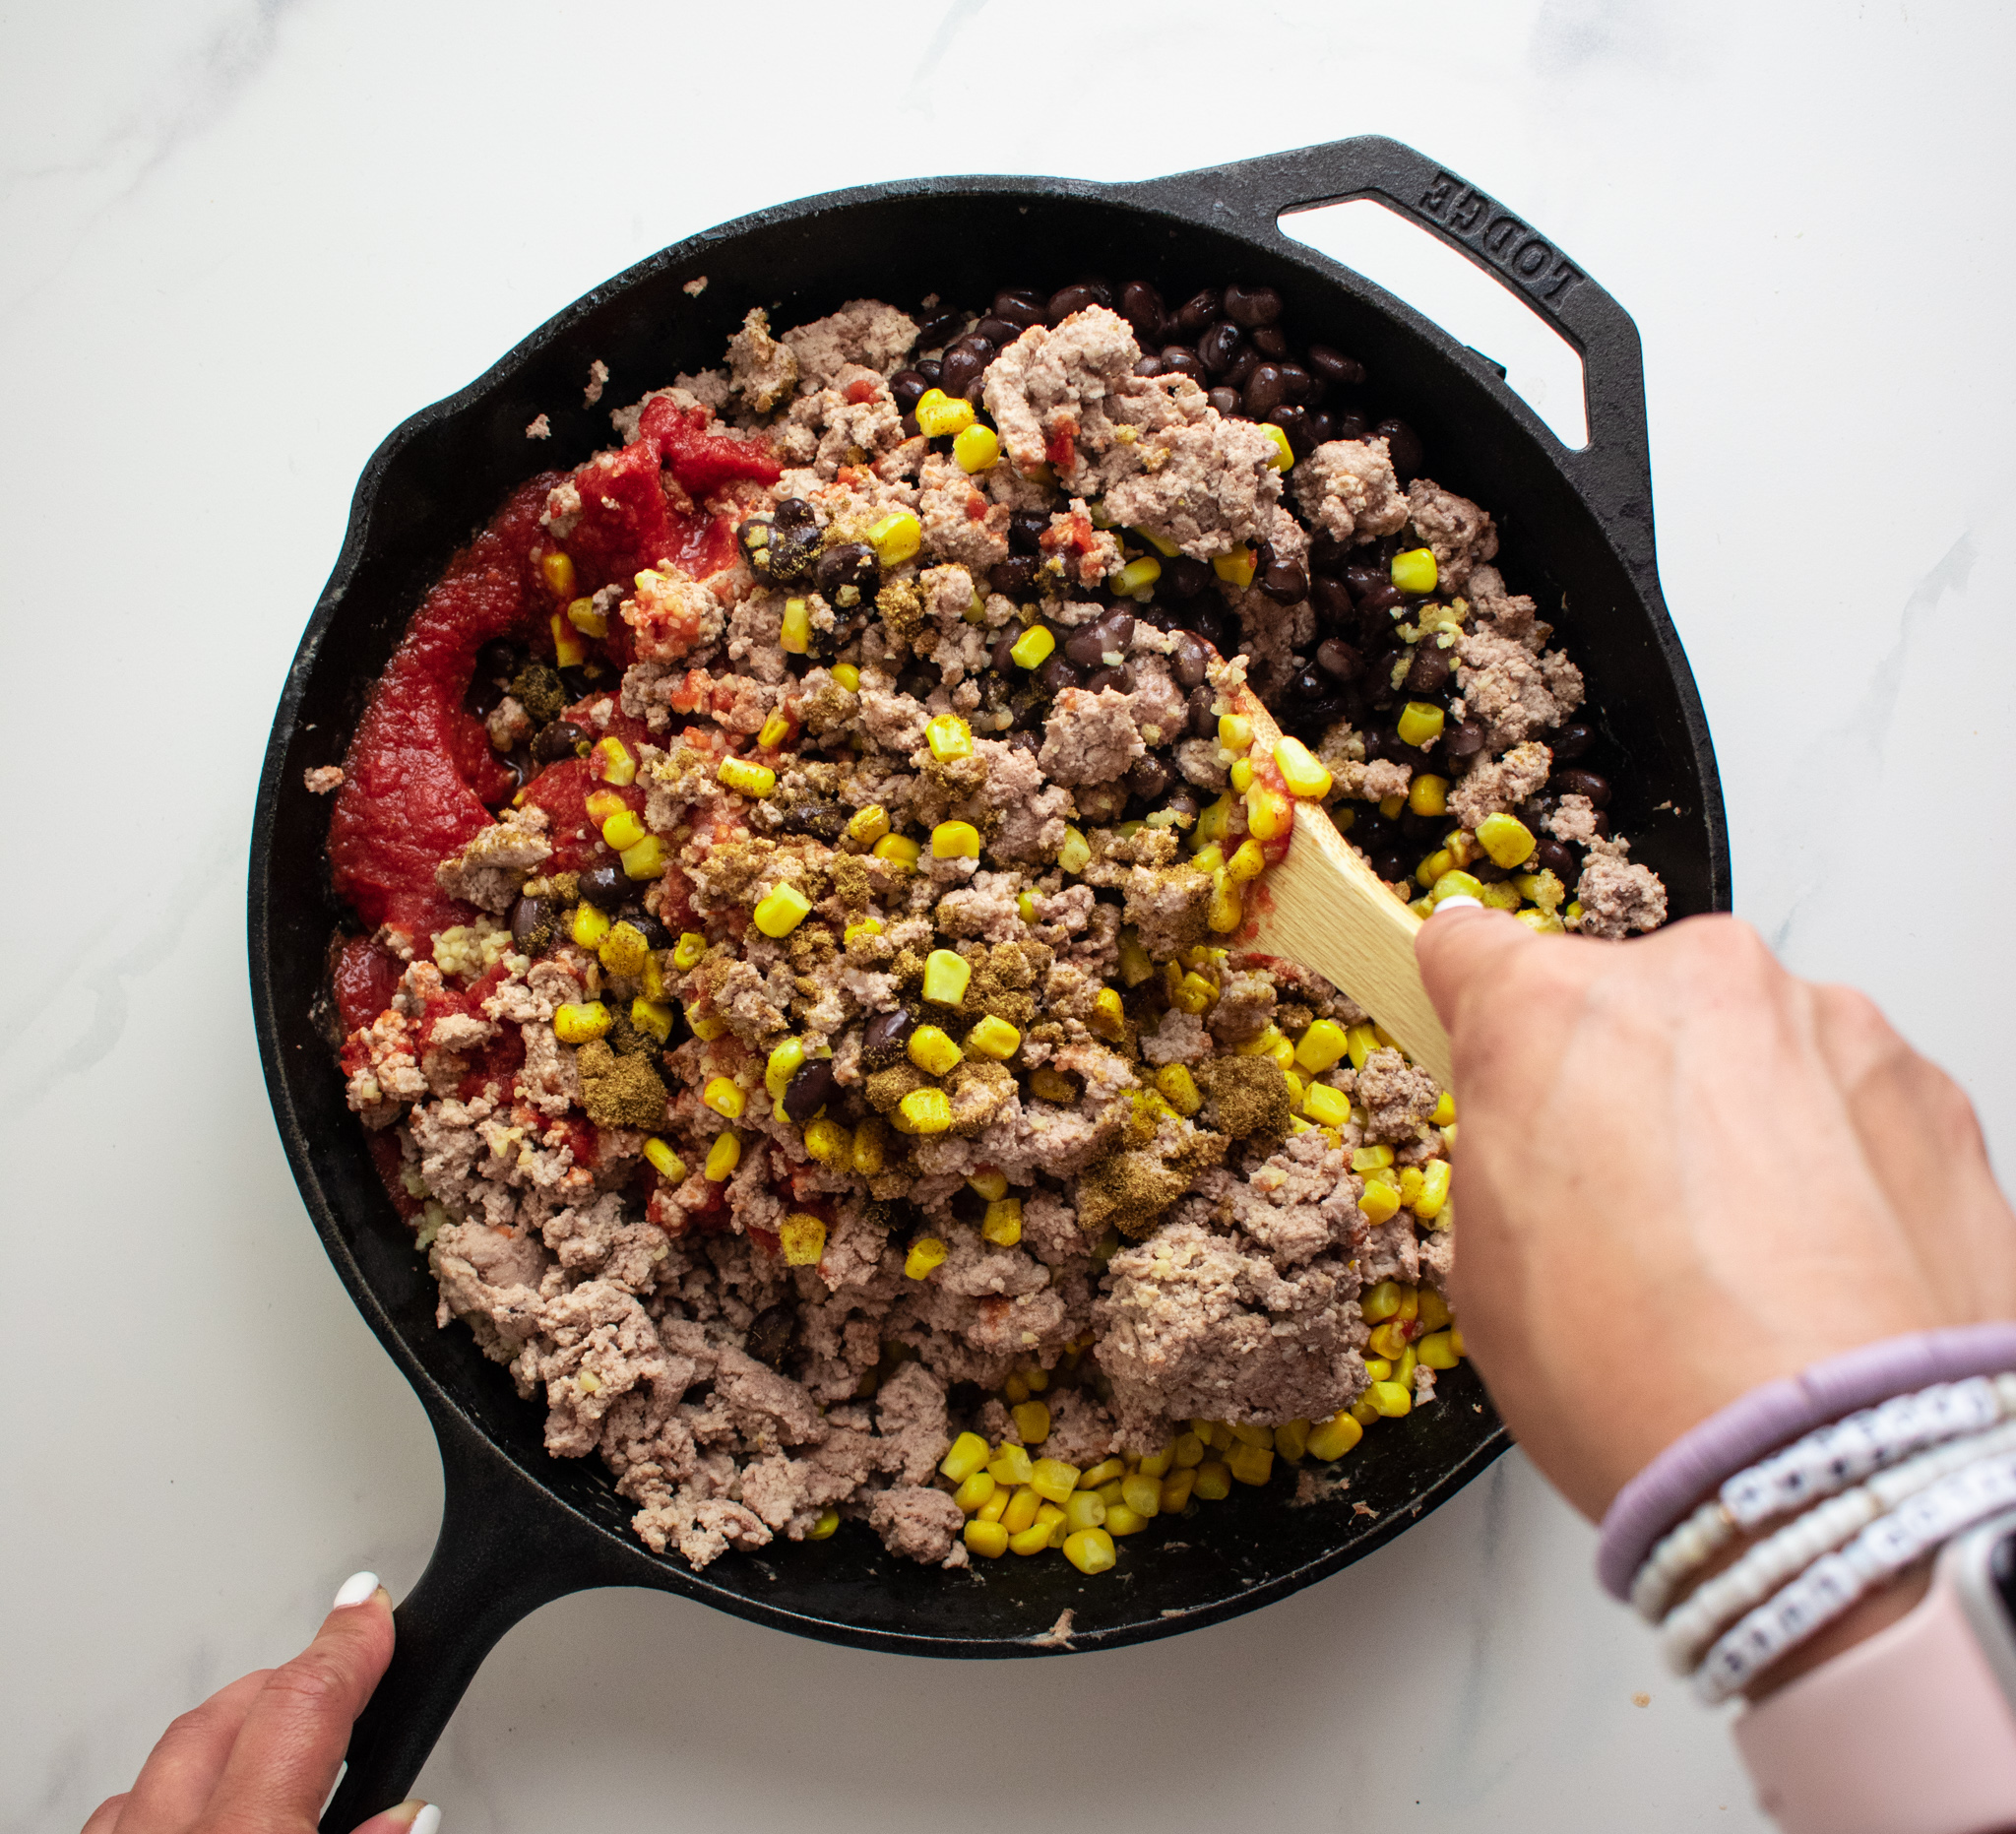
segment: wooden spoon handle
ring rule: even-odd
[[[1296,801],[1292,837],[1286,859],[1263,875],[1247,905],[1256,949],[1302,964],[1325,977],[1372,1015],[1414,1060],[1447,1090],[1452,1084],[1451,1045],[1420,980],[1413,946],[1421,920],[1392,893],[1339,832],[1319,804]],[[1270,753],[1282,734],[1253,692],[1241,685],[1235,698],[1238,712],[1249,721],[1262,747]]]

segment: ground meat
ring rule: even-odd
[[[914,1486],[905,1486],[877,1492],[869,1504],[868,1519],[890,1552],[918,1561],[961,1565],[950,1558],[965,1526],[966,1516],[951,1496],[941,1489]]]
[[[1579,669],[1557,651],[1535,655],[1526,645],[1486,628],[1465,633],[1458,641],[1458,681],[1471,715],[1486,726],[1486,751],[1482,756],[1521,742],[1563,722],[1581,703],[1584,689]]]
[[[1409,488],[1407,502],[1409,516],[1421,542],[1429,548],[1437,561],[1438,591],[1456,592],[1464,588],[1476,564],[1496,557],[1498,537],[1492,519],[1474,503],[1447,490],[1425,478],[1418,478]]]
[[[459,854],[441,862],[434,874],[437,885],[451,897],[496,914],[509,911],[533,871],[551,857],[552,850],[545,838],[547,819],[543,809],[532,807],[509,811],[496,823],[480,831]]]
[[[1122,776],[1147,750],[1134,725],[1128,696],[1108,687],[1096,692],[1069,687],[1056,697],[1038,763],[1045,774],[1057,782],[1072,785],[1102,784]]]
[[[858,364],[887,376],[895,371],[915,343],[917,324],[904,313],[879,301],[854,299],[830,316],[787,332],[783,341],[796,361],[801,381],[821,385],[833,379],[847,363]]]
[[[1433,1112],[1441,1094],[1432,1077],[1409,1064],[1398,1050],[1384,1047],[1371,1051],[1356,1076],[1355,1099],[1366,1114],[1364,1129],[1367,1138],[1375,1142],[1394,1142],[1413,1139]]]
[[[1488,815],[1508,811],[1544,787],[1551,765],[1550,753],[1544,745],[1530,742],[1519,744],[1499,760],[1478,764],[1458,782],[1448,798],[1449,810],[1465,828],[1473,830]]]
[[[1337,540],[1347,544],[1395,534],[1407,524],[1410,499],[1400,491],[1384,438],[1329,442],[1317,447],[1292,473],[1294,499],[1311,522]]]
[[[727,348],[731,390],[741,397],[743,405],[754,412],[766,412],[789,395],[798,378],[798,360],[792,349],[771,338],[767,313],[760,307],[752,307],[745,318],[743,329],[729,340]]]
[[[1658,927],[1667,917],[1667,891],[1661,879],[1647,867],[1624,859],[1625,843],[1598,841],[1592,843],[1575,890],[1582,912],[1578,926],[1583,934],[1611,939]]]

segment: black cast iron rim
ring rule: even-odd
[[[626,320],[708,275],[682,342],[711,354],[617,365],[612,401],[711,359],[746,306],[788,295],[785,318],[876,290],[836,274],[893,221],[957,237],[918,254],[917,271],[1000,270],[999,243],[1024,220],[1131,239],[1145,264],[1166,239],[1194,285],[1228,277],[1263,280],[1330,313],[1397,353],[1410,406],[1422,389],[1453,439],[1517,455],[1509,481],[1478,496],[1506,521],[1508,578],[1529,591],[1536,572],[1567,594],[1564,640],[1583,661],[1602,650],[1606,673],[1652,736],[1603,727],[1622,750],[1654,758],[1643,808],[1621,814],[1674,889],[1676,915],[1731,907],[1726,822],[1707,724],[1656,580],[1641,361],[1630,318],[1555,248],[1482,193],[1397,142],[1366,138],[1129,186],[1012,176],[919,180],[812,197],[703,232],[604,284],[539,329],[474,383],[398,427],[363,471],[342,551],[290,669],[265,759],[251,847],[249,936],[255,1018],[275,1117],[304,1200],[340,1279],[427,1410],[442,1448],[447,1507],[433,1561],[400,1611],[400,1653],[352,1740],[349,1773],[325,1821],[345,1827],[405,1790],[488,1647],[537,1604],[589,1586],[632,1583],[676,1592],[762,1623],[857,1647],[935,1656],[997,1657],[1114,1647],[1212,1623],[1284,1598],[1371,1551],[1459,1489],[1503,1452],[1508,1441],[1468,1366],[1442,1379],[1440,1406],[1371,1434],[1341,1468],[1354,1487],[1307,1509],[1285,1509],[1279,1488],[1234,1498],[1182,1527],[1182,1550],[1132,1544],[1137,1583],[1083,1579],[1059,1560],[988,1567],[980,1584],[893,1562],[858,1524],[819,1546],[781,1545],[693,1573],[675,1555],[654,1556],[627,1530],[628,1509],[598,1473],[550,1458],[511,1421],[532,1413],[466,1338],[432,1328],[430,1280],[385,1201],[307,1011],[316,989],[302,938],[336,918],[318,863],[328,816],[300,786],[305,766],[340,761],[369,682],[431,576],[516,481],[543,464],[571,465],[609,438],[601,414],[577,404],[589,358],[624,347]],[[1369,195],[1413,217],[1521,294],[1584,354],[1591,446],[1570,453],[1504,385],[1494,366],[1363,279],[1279,232],[1274,220],[1292,208]],[[1519,553],[1518,528],[1553,522],[1573,530],[1561,551]],[[524,446],[522,427],[542,411],[555,430],[549,445]],[[1079,1618],[1068,1645],[1044,1636],[1065,1608]],[[518,469],[497,487],[469,455]],[[1088,265],[1080,252],[1048,279],[1060,285]],[[1436,464],[1441,481],[1465,489],[1464,467]],[[755,248],[765,260],[737,276],[738,253]]]

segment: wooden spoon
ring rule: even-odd
[[[1265,872],[1249,898],[1241,940],[1257,950],[1299,963],[1324,976],[1365,1010],[1444,1090],[1453,1086],[1450,1044],[1420,979],[1413,946],[1422,920],[1396,897],[1346,841],[1319,804],[1296,799],[1292,840],[1285,859]],[[1260,747],[1270,755],[1283,734],[1251,689],[1241,684],[1232,698],[1235,710],[1250,722]]]

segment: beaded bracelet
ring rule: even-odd
[[[1660,1630],[1663,1652],[1675,1674],[1687,1675],[1711,1640],[1737,1616],[1768,1599],[1779,1586],[1911,1496],[1974,1463],[2016,1450],[2016,1421],[1927,1451],[1821,1503],[1746,1552],[1739,1561],[1708,1581],[1663,1620]]]
[[[1693,1679],[1697,1696],[1710,1705],[1729,1699],[1789,1652],[1848,1611],[1863,1595],[1969,1527],[2016,1505],[2016,1453],[1974,1462],[1921,1492],[1866,1527],[1839,1551],[1824,1554],[1763,1605],[1750,1612],[1713,1645]]]
[[[1839,1492],[1871,1473],[1932,1445],[1983,1430],[2016,1414],[2016,1374],[2005,1373],[1941,1384],[1890,1399],[1815,1430],[1768,1458],[1729,1479],[1718,1492],[1653,1548],[1630,1584],[1630,1602],[1648,1621],[1658,1621],[1680,1582],[1735,1538],[1775,1516]]]

